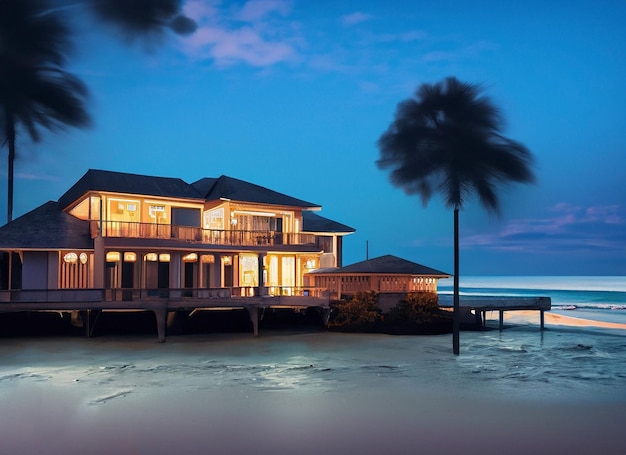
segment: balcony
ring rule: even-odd
[[[315,235],[303,233],[290,233],[270,231],[226,230],[205,229],[197,227],[180,226],[163,224],[111,221],[98,222],[92,221],[91,229],[92,237],[97,237],[100,226],[101,237],[120,238],[159,239],[175,240],[192,243],[211,245],[244,246],[298,245],[315,245]]]

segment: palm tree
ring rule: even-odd
[[[58,13],[50,9],[50,5],[45,0],[0,0],[0,145],[8,144],[8,205],[7,222],[12,221],[14,174],[14,163],[16,155],[16,140],[19,132],[24,131],[34,142],[41,139],[40,128],[55,131],[67,126],[84,127],[89,124],[89,117],[84,105],[87,94],[86,86],[76,77],[63,70],[67,54],[71,47],[69,29]]]
[[[196,29],[196,22],[182,14],[182,0],[89,0],[88,5],[97,18],[115,26],[122,31],[123,36],[129,40],[140,38],[146,40],[147,44],[151,46],[161,41],[168,29],[180,35],[192,34]]]
[[[402,188],[408,195],[419,194],[425,206],[433,193],[438,192],[442,194],[446,206],[454,209],[454,300],[453,351],[455,355],[459,354],[460,313],[459,308],[459,213],[467,199],[475,193],[484,207],[489,211],[498,213],[500,205],[495,189],[498,185],[510,182],[530,183],[534,181],[534,175],[531,169],[533,160],[527,148],[520,143],[502,136],[503,120],[499,111],[487,97],[483,96],[481,86],[461,82],[452,76],[437,84],[424,84],[419,87],[414,97],[399,103],[394,120],[378,141],[380,158],[377,162],[378,168],[391,170],[390,179],[393,185]]]

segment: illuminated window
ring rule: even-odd
[[[82,264],[86,264],[88,259],[88,256],[85,252],[81,253],[79,257],[80,261]]]
[[[121,256],[119,252],[107,252],[106,257],[106,261],[109,262],[116,262],[120,261],[120,258]]]
[[[162,262],[170,262],[170,254],[166,253],[162,253],[160,254],[159,255],[159,261]]]
[[[72,252],[66,254],[65,253],[64,260],[67,263],[75,264],[76,262],[77,264],[78,256],[76,253]]]
[[[132,252],[125,252],[124,255],[124,261],[127,262],[135,262],[136,260],[136,253]]]
[[[258,286],[258,258],[256,255],[252,255],[242,254],[239,261],[240,277],[240,282],[242,286],[253,287]]]
[[[227,266],[232,264],[232,260],[231,256],[223,256],[222,259],[224,265],[228,265]]]
[[[156,262],[158,258],[158,255],[155,253],[149,253],[144,256],[145,261],[152,262]]]
[[[204,263],[213,263],[215,262],[215,258],[214,255],[208,254],[206,254],[201,256],[201,262]]]
[[[196,262],[198,259],[198,255],[195,253],[190,253],[184,256],[183,257],[183,262]]]

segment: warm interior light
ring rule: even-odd
[[[86,264],[88,260],[88,255],[84,252],[83,252],[79,255],[79,259],[82,264]]]
[[[251,215],[256,216],[271,217],[275,217],[277,213],[269,212],[255,211],[239,210],[235,210],[231,212],[231,217],[235,214]]]
[[[159,261],[162,262],[170,262],[170,254],[166,253],[162,253],[160,254],[159,255]]]
[[[132,252],[124,252],[124,262],[135,262],[136,260],[136,253]]]
[[[75,264],[77,262],[78,258],[77,254],[73,252],[72,252],[65,254],[64,259],[64,261],[67,263]]]
[[[223,256],[222,260],[224,265],[231,265],[232,261],[232,260],[231,256]]]
[[[198,255],[195,253],[190,253],[184,256],[183,257],[183,262],[196,262],[198,259]]]
[[[119,252],[115,252],[111,251],[113,252],[107,252],[106,257],[106,261],[109,262],[117,262],[120,260],[120,256],[121,257]]]
[[[201,262],[204,263],[213,263],[215,262],[215,258],[214,255],[210,254],[205,254],[201,256]]]
[[[155,253],[147,253],[144,257],[145,261],[152,262],[156,262],[158,258],[158,255]]]

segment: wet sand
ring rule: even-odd
[[[545,372],[533,377],[533,367],[551,347],[568,334],[551,337],[540,346],[535,328],[525,331],[485,334],[462,334],[462,355],[456,359],[450,352],[450,336],[403,337],[322,333],[266,334],[257,339],[244,334],[169,338],[166,344],[156,344],[151,337],[119,337],[92,339],[5,339],[0,347],[0,437],[3,453],[20,454],[44,453],[139,454],[185,453],[338,454],[423,453],[427,454],[626,453],[626,440],[623,436],[623,417],[626,413],[626,395],[620,387],[621,373],[596,384],[592,378],[590,391],[581,383],[542,378],[564,361],[543,361]],[[590,349],[577,349],[575,344],[568,361],[590,358]],[[498,345],[481,358],[474,353],[484,346]],[[507,374],[517,366],[527,372],[523,378]],[[495,369],[503,362],[510,362],[500,370]],[[562,344],[554,345],[558,354]]]

